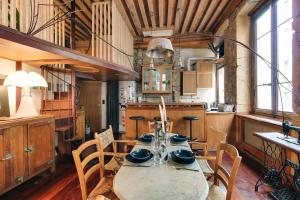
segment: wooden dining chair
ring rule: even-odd
[[[98,142],[97,148],[99,152],[100,166],[100,174],[102,178],[104,174],[104,171],[112,171],[115,173],[118,171],[121,165],[124,158],[128,153],[126,152],[118,152],[117,150],[118,144],[123,143],[124,145],[128,144],[129,145],[134,145],[136,142],[136,140],[115,140],[113,134],[112,126],[110,124],[109,129],[108,129],[101,133],[95,133],[95,139],[99,141]],[[105,151],[108,146],[112,145],[113,151],[114,152],[109,152]],[[105,156],[111,156],[111,158],[105,165]]]
[[[113,177],[101,177],[99,182],[93,190],[88,194],[87,185],[88,182],[91,177],[94,173],[99,173],[99,177],[100,175],[100,166],[101,162],[99,162],[99,153],[96,149],[96,145],[98,144],[98,140],[90,140],[80,145],[77,149],[72,151],[72,153],[76,167],[79,179],[82,197],[82,200],[107,200],[109,199],[102,195],[107,194],[112,192],[112,189]],[[86,156],[82,159],[83,156],[83,152],[87,150],[89,151],[94,150],[93,152]]]
[[[231,200],[232,198],[232,194],[237,176],[238,170],[242,159],[239,155],[238,151],[233,145],[224,143],[220,143],[217,150],[216,162],[215,166],[214,175],[214,182],[210,185],[209,194],[207,200]],[[222,165],[222,160],[224,152],[226,152],[233,160],[233,164],[231,168],[231,172],[228,172]],[[219,181],[221,181],[224,185],[227,191],[226,194],[219,186]]]
[[[155,124],[156,123],[152,121],[148,121],[148,129],[149,133],[154,133]],[[166,126],[167,132],[168,132],[172,133],[173,127],[173,123],[172,121],[168,121]],[[157,123],[161,123],[161,121],[157,121]]]
[[[208,178],[212,176],[214,173],[214,171],[210,166],[208,162],[209,161],[215,162],[216,158],[216,156],[215,155],[211,156],[212,152],[215,152],[218,146],[221,142],[226,142],[227,135],[228,134],[217,130],[212,127],[211,126],[208,130],[207,138],[207,142],[204,143],[200,142],[189,142],[189,144],[195,146],[196,149],[201,149],[199,150],[203,151],[203,155],[200,155],[196,156],[196,159],[205,176]]]

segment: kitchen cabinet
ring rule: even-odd
[[[197,95],[197,72],[195,71],[184,71],[183,74],[183,95]]]
[[[55,157],[54,152],[54,118],[51,116],[37,116],[39,117],[26,118],[0,121],[0,194],[1,194],[13,188],[41,172],[50,168],[54,170],[55,165],[54,160]]]
[[[212,88],[213,86],[213,63],[209,61],[197,61],[197,88]]]
[[[167,94],[168,93],[172,93],[172,65],[156,65],[154,69],[149,67],[144,66],[142,69],[142,92],[145,93],[163,93]]]

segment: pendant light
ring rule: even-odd
[[[184,68],[184,67],[181,56],[181,51],[180,36],[180,32],[178,35],[179,46],[179,50],[178,61],[177,65],[180,70],[183,70]],[[181,23],[181,14],[182,10],[180,8],[178,9],[179,13],[179,19]],[[179,31],[179,28],[178,29]]]
[[[173,56],[174,52],[174,50],[172,44],[170,40],[166,38],[154,38],[150,40],[146,53],[147,56],[153,59],[154,57],[155,59],[162,58],[167,58]],[[151,14],[151,17],[155,16],[154,15],[153,11]],[[151,35],[152,37],[152,34]]]

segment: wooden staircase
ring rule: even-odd
[[[48,90],[42,94],[42,104],[40,112],[42,114],[53,115],[55,118],[55,131],[57,132],[60,139],[63,143],[67,143],[80,140],[83,140],[83,136],[81,134],[80,136],[76,135],[76,119],[75,96],[75,92],[76,88],[75,83],[75,72],[69,69],[59,68],[62,65],[53,65],[49,66],[42,66],[42,73],[44,77],[48,83]],[[59,144],[59,146],[64,146],[63,148],[59,147],[60,150],[63,149],[61,153],[68,153],[64,144]]]

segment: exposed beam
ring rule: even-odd
[[[196,0],[191,0],[193,1],[189,1],[189,3],[187,13],[185,17],[183,25],[181,31],[181,33],[185,33],[188,25],[189,23],[193,18],[192,14],[195,8],[196,2],[197,4]]]
[[[146,29],[147,28],[148,30],[149,26],[148,20],[147,18],[145,6],[143,0],[138,0],[138,4],[141,12],[142,18]]]
[[[137,10],[133,1],[131,0],[125,0],[127,6],[129,10],[129,13],[126,14],[129,15],[127,14],[131,15],[134,25],[139,35],[143,34],[141,32],[141,27],[142,29],[141,25],[137,12]]]
[[[151,25],[153,25],[150,27],[154,28],[157,27],[155,17],[154,4],[153,6],[154,0],[149,0],[147,1],[148,3],[149,13],[151,21]]]
[[[174,14],[176,13],[175,6],[175,0],[168,0],[168,12],[167,21],[167,25],[168,27],[172,25],[173,24]]]
[[[158,6],[159,10],[158,15],[159,13],[159,27],[163,27],[164,25],[164,4],[165,0],[159,0],[158,4],[159,4]]]
[[[210,5],[209,4],[209,8],[206,11],[204,16],[201,22],[197,28],[196,32],[200,32],[204,29],[203,28],[207,22],[211,17],[213,13],[217,7],[221,2],[222,1],[212,1]]]
[[[209,20],[207,24],[204,28],[204,32],[205,32],[209,31],[212,25],[216,20],[219,15],[220,17],[220,14],[224,12],[225,9],[226,11],[226,7],[230,2],[230,0],[222,0],[217,9],[213,14],[213,15]]]
[[[240,4],[243,1],[241,0],[232,0],[228,6],[228,8],[226,8],[225,12],[222,13],[214,23],[214,24],[211,29],[214,32],[214,34],[217,30],[222,24],[234,11]]]
[[[134,30],[133,26],[130,21],[122,4],[121,0],[114,0],[115,3],[117,8],[126,24],[130,31],[133,36],[136,36],[137,34],[138,33]]]
[[[196,12],[196,16],[194,16],[192,23],[190,27],[189,32],[196,32],[197,26],[201,21],[205,13],[205,12],[210,4],[211,2],[211,0],[201,0],[200,3],[197,8]]]
[[[180,26],[183,16],[183,10],[184,0],[178,0],[177,3],[176,11],[175,16],[175,33],[179,33],[178,32],[180,28],[179,26]]]

